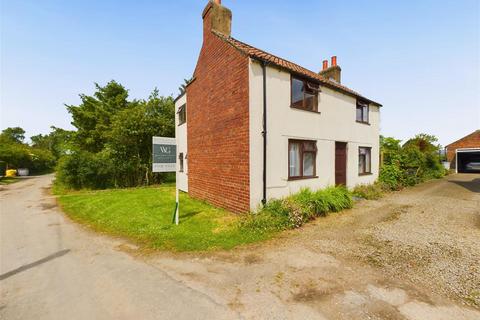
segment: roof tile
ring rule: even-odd
[[[333,81],[324,78],[317,73],[300,66],[299,65],[269,53],[265,51],[254,47],[238,40],[230,36],[227,36],[219,32],[212,30],[215,35],[238,50],[252,58],[268,62],[290,71],[317,81],[324,85],[340,91],[344,93],[349,94],[380,106],[381,104],[365,97],[353,90],[347,87]]]

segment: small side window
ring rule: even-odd
[[[184,157],[183,153],[179,153],[179,172],[184,172]]]
[[[179,125],[181,125],[185,123],[186,121],[186,103],[179,108],[178,112]]]

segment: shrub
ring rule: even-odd
[[[424,134],[420,134],[406,142],[403,146],[400,146],[400,140],[389,138],[381,137],[381,149],[383,157],[383,164],[380,170],[379,181],[390,190],[398,190],[406,186],[412,186],[416,184],[430,179],[443,177],[446,173],[446,171],[441,163],[438,151],[440,146],[435,145],[437,139],[433,136]]]
[[[48,150],[32,148],[30,154],[31,160],[31,164],[27,167],[30,169],[30,173],[36,174],[40,174],[52,171],[55,166],[55,159],[52,153]]]
[[[313,192],[307,188],[291,196],[281,199],[275,199],[268,202],[261,210],[246,217],[241,223],[242,227],[261,231],[292,229],[300,227],[305,223],[319,216],[324,216],[330,212],[337,212],[352,207],[353,203],[351,196],[347,189],[343,187],[331,187]]]
[[[114,180],[113,167],[108,158],[102,157],[101,153],[96,154],[83,151],[79,151],[65,156],[61,158],[57,166],[57,182],[68,188],[75,189],[80,189],[84,188],[91,189],[102,189],[114,186]]]
[[[397,190],[401,189],[402,185],[402,175],[403,177],[402,171],[398,165],[396,164],[386,164],[381,167],[379,177],[379,181],[385,185],[388,189],[393,190]]]

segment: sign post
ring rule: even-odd
[[[175,138],[163,137],[153,137],[152,140],[153,147],[152,148],[153,159],[152,164],[152,172],[176,172],[176,143]],[[179,224],[179,191],[176,183],[175,185],[176,197],[176,201],[175,208],[172,221],[177,225]]]

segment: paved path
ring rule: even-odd
[[[54,199],[48,195],[46,188],[51,184],[52,176],[43,176],[28,179],[8,186],[1,186],[0,196],[1,218],[0,222],[1,242],[0,283],[1,288],[0,319],[130,319],[234,319],[239,317],[237,313],[215,302],[208,296],[191,288],[182,282],[173,279],[164,272],[147,263],[135,259],[121,251],[113,249],[122,242],[99,237],[66,220],[57,210]]]

